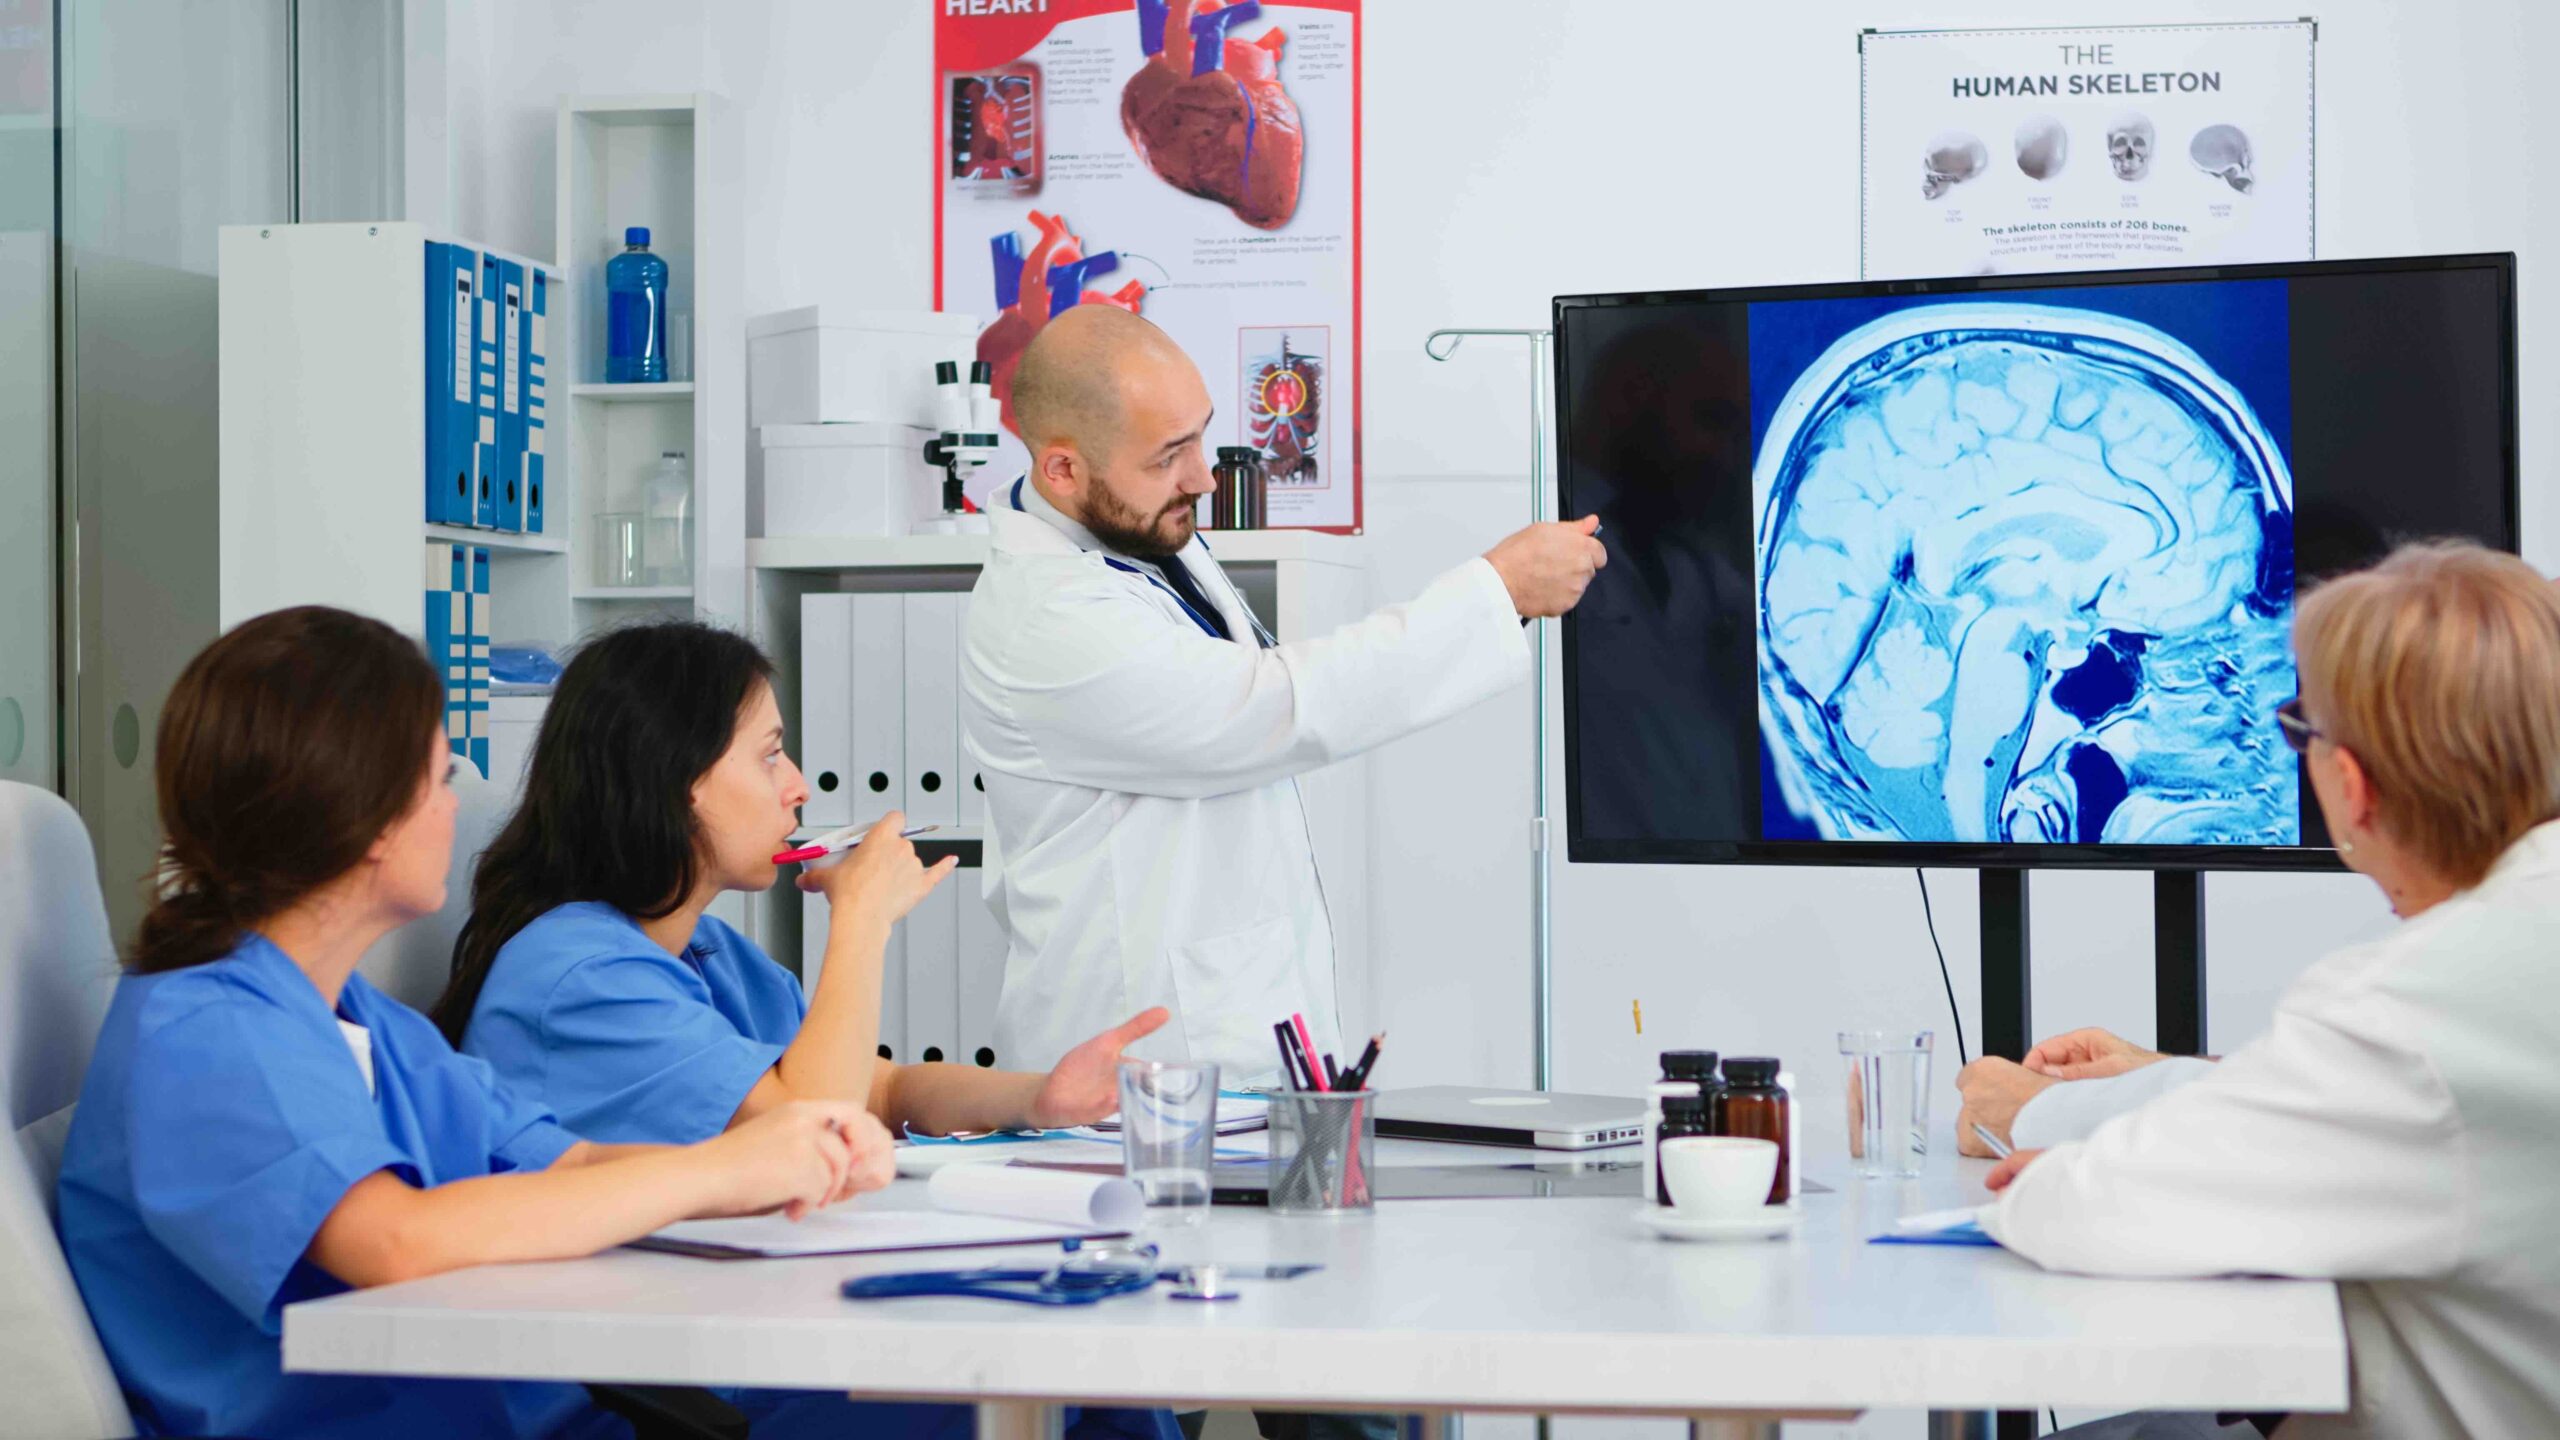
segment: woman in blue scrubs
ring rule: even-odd
[[[894,1132],[1048,1128],[1098,1120],[1114,1111],[1121,1050],[1166,1022],[1159,1008],[1084,1043],[1044,1076],[948,1064],[897,1065],[878,1057],[882,965],[890,928],[951,872],[953,860],[922,866],[893,813],[842,859],[798,878],[830,901],[825,961],[813,994],[739,932],[705,912],[721,892],[769,889],[809,788],[787,754],[767,658],[744,637],[689,621],[626,627],[593,641],[566,666],[538,735],[520,807],[477,864],[472,915],[457,944],[454,979],[434,1013],[448,1036],[582,1135],[675,1144],[705,1139],[795,1097],[862,1102]]]
[[[279,1436],[618,1435],[629,1431],[573,1385],[284,1374],[280,1360],[281,1310],[292,1302],[487,1262],[583,1256],[687,1217],[784,1209],[795,1215],[890,1179],[889,1137],[867,1112],[844,1102],[802,1101],[692,1148],[590,1144],[353,971],[380,936],[442,905],[454,822],[440,680],[414,644],[378,622],[314,606],[266,614],[220,638],[189,665],[168,697],[156,743],[158,797],[165,839],[160,887],[101,1031],[63,1156],[58,1223],[72,1272],[136,1416],[153,1433]]]
[[[1045,1076],[946,1064],[896,1065],[877,1055],[884,955],[890,927],[949,874],[954,861],[923,866],[892,813],[844,858],[798,878],[830,902],[825,959],[814,994],[738,931],[705,912],[722,892],[768,890],[809,789],[787,753],[768,659],[746,638],[692,621],[625,627],[592,641],[565,667],[538,734],[520,807],[476,866],[472,915],[457,943],[454,978],[434,1012],[446,1035],[583,1135],[678,1144],[716,1136],[797,1098],[860,1102],[890,1128],[929,1132],[1066,1126],[1100,1119],[1117,1108],[1117,1067],[1123,1048],[1167,1021],[1155,1008],[1071,1051]],[[1173,1440],[1171,1417],[1163,1412],[1086,1411],[1076,1431]],[[948,1406],[919,1427],[965,1435],[971,1413]]]

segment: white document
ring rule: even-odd
[[[1987,1205],[1921,1213],[1900,1217],[1894,1223],[1894,1231],[1903,1234],[1931,1234],[1957,1230],[1978,1225],[1982,1215],[1992,1207]]]
[[[906,812],[912,824],[959,825],[960,764],[957,633],[963,595],[950,592],[908,594],[905,599],[904,686],[905,698]]]
[[[682,1222],[666,1227],[639,1243],[642,1248],[670,1248],[742,1258],[769,1258],[1041,1242],[1094,1233],[1092,1228],[991,1216],[948,1213],[936,1210],[879,1210],[838,1207],[795,1222],[779,1215]]]
[[[1118,1133],[1088,1126],[970,1143],[905,1143],[896,1149],[896,1167],[902,1177],[923,1179],[951,1166],[970,1165],[1002,1166],[1018,1162],[1027,1165],[1121,1166],[1124,1155],[1123,1139]],[[1247,1163],[1270,1158],[1268,1129],[1257,1129],[1243,1133],[1221,1136],[1212,1153],[1217,1163]]]
[[[645,1248],[668,1248],[738,1257],[781,1257],[1033,1242],[1128,1231],[1143,1217],[1143,1201],[1135,1184],[1119,1176],[971,1165],[936,1174],[926,1190],[932,1209],[890,1208],[876,1201],[854,1200],[795,1222],[778,1215],[681,1222],[664,1228],[639,1243]]]
[[[846,826],[853,820],[850,730],[853,595],[813,594],[802,596],[799,702],[799,763],[811,790],[801,812],[804,827],[821,830]]]
[[[1120,1166],[1124,1151],[1120,1137],[1079,1131],[1042,1133],[965,1143],[911,1143],[899,1145],[895,1152],[897,1173],[904,1178],[926,1178],[949,1166],[968,1165],[1003,1166],[1017,1160],[1035,1163]]]
[[[892,810],[906,810],[904,713],[904,644],[906,596],[896,594],[866,594],[852,597],[851,734],[852,761],[850,817],[846,823],[873,822]]]
[[[1270,1102],[1265,1098],[1237,1096],[1222,1092],[1217,1100],[1215,1133],[1223,1137],[1267,1129]],[[1115,1113],[1087,1127],[1099,1134],[1116,1135],[1123,1129],[1120,1117]]]
[[[958,945],[958,880],[955,874],[920,901],[897,928],[904,932],[904,1032],[906,1047],[915,1061],[967,1063],[959,1043],[959,990],[956,968]]]
[[[960,1060],[985,1067],[1002,1068],[1004,1059],[993,1050],[995,1021],[1004,976],[1008,940],[983,894],[981,869],[961,868],[941,888],[954,891],[958,914],[956,971]]]

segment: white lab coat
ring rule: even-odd
[[[1110,567],[1097,541],[1023,482],[992,512],[993,547],[971,598],[963,650],[962,710],[968,750],[985,778],[986,892],[1010,939],[994,1047],[1006,1067],[1042,1069],[1081,1041],[1153,1004],[1170,1008],[1174,1020],[1133,1054],[1218,1061],[1228,1084],[1276,1071],[1272,1022],[1303,1012],[1321,1048],[1344,1054],[1335,999],[1334,943],[1298,776],[1440,721],[1524,680],[1530,644],[1500,577],[1479,557],[1440,576],[1417,597],[1323,636],[1262,649],[1247,605],[1197,538],[1181,556],[1237,640],[1207,634],[1160,581]]]
[[[2343,1417],[2296,1417],[2279,1434],[2287,1440],[2339,1434],[2412,1437],[2560,1435],[2560,821],[2523,836],[2482,883],[2377,940],[2332,955],[2304,974],[2282,1000],[2270,1033],[2157,1099],[2043,1155],[1984,1215],[1985,1226],[2010,1248],[2047,1267],[2097,1274],[2167,1276],[2256,1273],[2340,1279],[2353,1373],[2352,1411]]]

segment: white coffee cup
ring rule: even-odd
[[[1659,1154],[1663,1177],[1675,1209],[1684,1216],[1713,1219],[1745,1217],[1765,1208],[1775,1178],[1780,1148],[1771,1140],[1734,1137],[1679,1137],[1661,1142]]]

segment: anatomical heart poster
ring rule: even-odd
[[[2315,21],[2284,22],[2013,30],[1868,32],[1860,37],[1862,93],[1862,268],[1870,279],[2309,260],[2315,251]]]
[[[977,483],[990,493],[1012,482],[1029,458],[1012,430],[1011,383],[1025,349],[1052,318],[1081,303],[1134,310],[1165,330],[1202,370],[1214,410],[1204,444],[1253,447],[1264,460],[1270,525],[1357,532],[1362,519],[1359,465],[1359,0],[924,0],[934,6],[936,307],[980,318],[979,358],[988,362],[1007,423],[1004,452]]]

